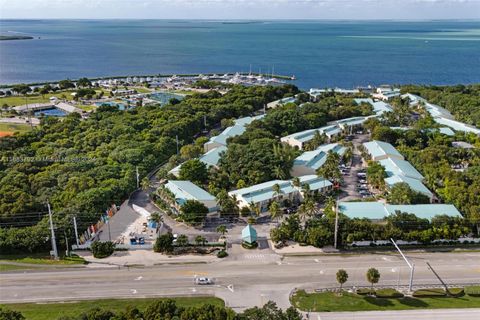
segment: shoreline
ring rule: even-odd
[[[152,77],[167,78],[175,76],[182,78],[195,77],[199,76],[201,74],[205,76],[221,75],[225,74],[233,77],[237,73],[228,72],[226,73],[212,73],[172,74],[157,74],[135,75],[121,75],[115,76],[93,77],[87,77],[90,81],[94,81],[116,79],[121,79],[131,77],[141,77],[145,78],[148,77]],[[298,79],[292,79],[293,76],[264,74],[260,73],[252,72],[251,75],[256,76],[268,76],[272,78],[284,80],[294,81]],[[39,86],[49,84],[55,84],[64,79],[59,79],[61,80],[26,83],[24,84],[31,86]],[[20,83],[11,83],[9,84],[0,84],[0,89],[10,88]],[[246,72],[238,72],[238,74],[243,76],[250,75]],[[80,79],[68,79],[74,82]]]

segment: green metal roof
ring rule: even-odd
[[[403,156],[390,144],[382,141],[374,140],[373,141],[367,142],[363,144],[367,150],[370,155],[374,158],[381,156],[391,156],[391,155],[399,157],[403,159]]]
[[[447,215],[451,217],[462,217],[462,216],[455,206],[450,204],[427,204],[405,205],[391,205],[380,202],[339,202],[338,207],[340,212],[341,212],[350,218],[366,218],[372,220],[382,220],[387,216],[391,214],[395,214],[397,211],[410,213],[415,215],[420,218],[431,219],[438,215]]]

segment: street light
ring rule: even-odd
[[[409,267],[410,269],[410,273],[409,288],[410,293],[412,290],[413,280],[414,270],[415,266],[414,263],[410,263],[403,253],[392,238],[391,237],[391,241],[399,252]]]

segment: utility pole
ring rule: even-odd
[[[137,167],[136,165],[136,175],[137,189],[139,188],[139,183],[140,185],[139,178],[138,165]]]
[[[398,246],[395,241],[391,238],[391,241],[399,252],[409,267],[410,269],[410,276],[409,285],[409,289],[410,293],[412,291],[413,281],[414,271],[415,267],[414,263],[410,263]]]
[[[335,225],[334,242],[334,248],[337,249],[338,233],[338,195],[336,200],[335,207]]]
[[[66,246],[66,255],[68,258],[69,254],[69,248],[68,239],[65,229],[64,231],[64,235]]]
[[[52,219],[52,215],[50,206],[48,202],[47,203],[48,210],[49,216],[49,220],[51,232],[52,251],[52,252],[56,261],[57,260],[59,259],[58,254],[56,243],[54,228]]]
[[[111,241],[111,236],[110,221],[109,223],[110,218],[107,214],[106,218],[106,222],[108,229],[108,234],[110,243]]]
[[[178,135],[176,135],[176,142],[177,156],[179,153],[179,142]]]
[[[74,215],[73,219],[74,227],[76,242],[77,246],[79,246],[79,241],[78,232],[76,218]]]

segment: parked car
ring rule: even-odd
[[[359,181],[361,184],[365,184],[368,182],[364,179],[360,179]]]
[[[142,237],[141,236],[138,240],[138,244],[143,245],[145,244],[145,239]]]
[[[366,178],[366,173],[360,172],[358,174],[357,172],[357,177],[362,178]]]
[[[214,284],[214,280],[206,277],[201,277],[199,278],[195,278],[195,284],[200,285],[209,285]]]

